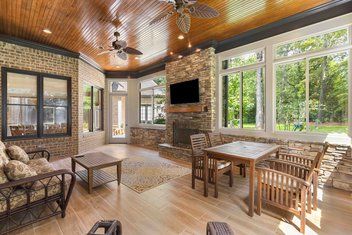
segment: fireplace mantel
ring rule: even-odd
[[[166,112],[169,113],[194,113],[207,112],[208,110],[207,106],[202,105],[198,104],[196,105],[178,106],[170,106],[166,108]]]

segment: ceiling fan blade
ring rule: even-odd
[[[191,19],[189,14],[187,14],[183,13],[185,14],[180,14],[177,19],[176,22],[177,25],[180,30],[184,33],[188,33],[190,29],[191,23]]]
[[[116,44],[122,47],[123,48],[125,48],[127,46],[127,42],[122,40],[118,40],[120,41],[116,41]]]
[[[136,49],[129,47],[127,47],[123,49],[124,52],[128,54],[137,55],[142,55],[143,53]]]
[[[114,50],[107,50],[102,52],[101,52],[96,55],[99,55],[106,54],[112,52]]]
[[[124,52],[119,52],[121,53],[117,53],[117,55],[120,59],[125,60],[127,60],[127,54]]]
[[[190,13],[193,17],[200,18],[212,18],[216,17],[220,15],[218,11],[211,7],[205,4],[196,2],[195,4],[194,4],[188,8]]]
[[[160,15],[153,19],[149,24],[150,25],[152,25],[160,22],[167,19],[173,15],[175,11],[173,10],[174,11],[170,11],[166,13]]]

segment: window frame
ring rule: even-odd
[[[2,67],[1,71],[2,83],[1,81],[2,95],[2,128],[1,132],[2,136],[1,138],[3,141],[10,140],[36,139],[55,137],[65,137],[72,136],[72,99],[71,88],[72,82],[71,77],[38,72],[18,69],[5,67]],[[14,73],[35,76],[37,79],[37,102],[36,106],[37,110],[37,129],[35,135],[15,136],[8,136],[7,127],[7,89],[8,73]],[[44,79],[46,78],[59,79],[67,81],[67,129],[66,133],[45,134],[43,126],[44,124]]]
[[[83,87],[85,86],[90,87],[91,94],[90,101],[91,99],[91,103],[90,110],[91,110],[90,117],[91,123],[88,123],[89,126],[88,131],[81,131],[84,133],[91,133],[95,132],[104,131],[104,88],[102,88],[98,86],[92,85],[88,83],[84,82]],[[95,89],[101,92],[101,114],[101,118],[100,122],[101,128],[97,129],[94,128],[94,89]],[[82,119],[83,121],[83,117],[82,115]]]
[[[153,92],[152,99],[152,103],[151,107],[152,111],[152,122],[154,122],[154,90],[162,88],[165,89],[165,100],[166,98],[166,78],[165,74],[158,74],[160,75],[155,75],[139,81],[138,84],[138,92],[139,96],[138,103],[138,124],[141,126],[160,127],[164,127],[167,125],[166,124],[144,123],[141,122],[141,107],[144,107],[145,109],[145,114],[148,111],[147,106],[141,104],[141,92],[150,90]],[[165,84],[163,85],[158,85],[145,88],[141,88],[141,83],[144,82],[148,81],[153,80],[160,77],[164,77],[165,81]],[[166,100],[164,105],[166,106]],[[166,116],[166,111],[165,114]]]
[[[220,111],[221,115],[219,115],[220,124],[220,128],[234,130],[244,130],[252,132],[254,131],[265,132],[266,130],[266,83],[267,85],[266,78],[266,51],[265,47],[260,47],[253,49],[236,54],[236,56],[229,56],[222,58],[219,62],[222,66],[218,76],[220,77],[219,86],[221,91],[220,100],[221,100]],[[247,71],[253,70],[255,69],[263,69],[263,78],[264,84],[263,88],[264,96],[263,104],[264,112],[264,129],[255,129],[243,128],[243,73]],[[223,80],[225,77],[237,73],[240,75],[240,103],[241,101],[240,108],[240,117],[241,115],[240,123],[240,127],[237,128],[225,126],[224,123],[224,112],[223,108],[224,104],[223,94]],[[262,50],[263,56],[263,61],[247,65],[230,68],[224,67],[224,61],[229,61],[230,59],[240,57],[250,53],[261,52]]]

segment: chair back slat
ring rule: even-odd
[[[224,144],[222,135],[220,134],[222,133],[208,133],[208,137],[210,146],[212,147]]]
[[[204,155],[204,149],[208,147],[206,136],[205,134],[195,134],[190,136],[191,141],[192,151],[193,156],[197,156]]]

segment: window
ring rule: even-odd
[[[88,85],[89,84],[84,84],[83,87],[83,132],[91,132],[99,130],[103,130],[103,89]]]
[[[283,61],[275,65],[276,85],[276,130],[281,131],[291,131],[317,133],[348,133],[348,52],[343,50],[338,50],[339,46],[344,45],[348,42],[347,37],[348,33],[347,29],[342,29],[301,40],[281,45],[276,48],[276,55],[288,57],[302,53],[309,52],[314,50],[321,49],[318,53],[312,55],[308,54],[303,58],[293,62]],[[323,52],[327,48],[338,48],[333,52]]]
[[[165,85],[166,82],[165,77],[158,77],[153,79],[142,81],[140,84],[140,123],[145,124],[165,124],[165,96],[166,92]]]
[[[2,96],[6,97],[3,101],[2,105],[6,111],[3,115],[2,130],[3,139],[26,138],[34,138],[50,136],[65,135],[70,135],[70,85],[71,87],[70,78],[61,76],[44,74],[7,68],[2,68],[3,80],[3,89]]]
[[[264,92],[264,65],[260,62],[264,62],[264,51],[257,51],[223,61],[223,69],[227,69],[236,68],[233,73],[230,73],[222,77],[223,97],[223,127],[236,128],[264,130],[264,103],[265,99]],[[253,68],[247,68],[249,64]],[[247,66],[245,68],[241,66]]]
[[[276,47],[275,54],[276,58],[288,57],[304,53],[336,47],[340,46],[347,45],[349,41],[348,38],[348,29],[339,29],[339,30],[327,33],[314,36],[288,43],[283,44]]]

